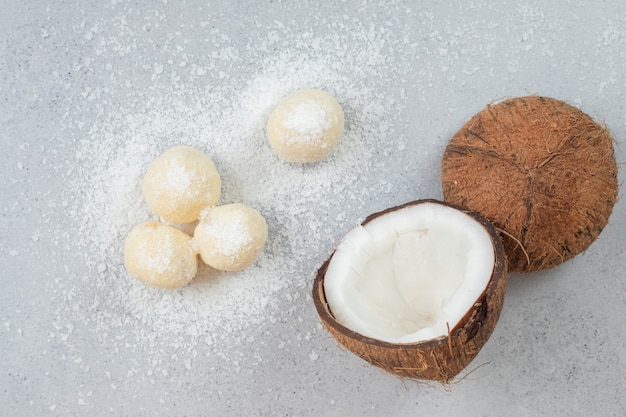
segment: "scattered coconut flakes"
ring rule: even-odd
[[[157,274],[161,274],[167,271],[175,260],[174,258],[175,250],[174,245],[170,237],[171,236],[166,236],[164,243],[158,247],[159,251],[159,256],[156,257],[152,255],[148,248],[149,245],[147,241],[142,241],[139,247],[139,252],[141,255],[138,260],[140,268],[153,271]]]
[[[332,121],[328,116],[325,110],[317,103],[313,101],[307,101],[296,106],[287,114],[283,124],[286,128],[298,134],[290,136],[289,143],[307,143],[316,142],[321,136],[323,132],[332,126]]]
[[[366,175],[383,167],[377,162],[403,146],[405,140],[390,129],[401,106],[394,102],[394,113],[375,91],[397,89],[403,73],[391,74],[406,66],[393,61],[405,45],[388,30],[343,21],[334,23],[344,30],[319,38],[286,30],[284,46],[277,54],[267,52],[276,47],[274,38],[256,40],[261,45],[248,45],[245,60],[256,64],[243,84],[241,74],[236,78],[220,77],[220,82],[202,80],[201,88],[192,75],[171,79],[165,89],[136,90],[131,82],[125,82],[129,96],[118,106],[110,106],[109,98],[102,96],[102,114],[93,126],[84,128],[91,133],[76,151],[77,179],[73,185],[80,198],[77,202],[77,235],[86,251],[86,261],[98,278],[83,281],[94,287],[61,292],[65,298],[86,298],[73,306],[92,306],[82,319],[106,338],[132,326],[134,337],[153,345],[155,334],[167,334],[174,344],[192,352],[199,343],[220,353],[215,358],[241,358],[241,351],[221,351],[219,340],[244,340],[246,330],[294,311],[284,303],[293,303],[300,297],[284,297],[306,291],[316,265],[326,255],[343,229],[356,220],[345,215],[347,206],[354,210],[366,204],[368,194],[389,188],[389,184],[372,182]],[[123,241],[132,227],[148,220],[157,220],[144,203],[140,186],[148,164],[168,147],[182,143],[205,151],[214,161],[223,181],[221,204],[240,201],[260,211],[268,221],[269,235],[264,251],[253,266],[238,273],[218,272],[201,264],[197,278],[181,290],[165,291],[144,286],[128,275],[123,266]],[[265,123],[274,106],[289,93],[302,88],[320,88],[330,92],[341,101],[347,119],[342,142],[330,158],[311,167],[288,164],[275,157],[265,137]],[[195,73],[211,74],[221,71],[211,65],[201,68],[194,63],[187,66]],[[243,57],[230,55],[226,65],[241,66]],[[358,42],[359,48],[346,50],[343,45]],[[328,222],[325,211],[342,222]],[[97,103],[100,96],[87,97]],[[165,67],[160,77],[168,75]],[[121,35],[129,30],[122,26]]]
[[[187,170],[185,166],[171,164],[166,172],[159,175],[158,179],[162,181],[163,187],[170,193],[181,195],[185,195],[191,197],[189,188],[193,180],[192,173]]]
[[[219,253],[225,256],[234,256],[243,248],[253,240],[247,226],[238,217],[229,222],[224,224],[214,221],[202,222],[197,226],[206,229],[206,234],[215,238],[216,242],[216,248]]]

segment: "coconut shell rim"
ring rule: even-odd
[[[494,251],[494,267],[489,281],[484,291],[454,328],[449,329],[448,335],[441,336],[423,341],[406,343],[395,343],[382,340],[363,335],[347,327],[336,320],[326,300],[323,283],[327,269],[335,252],[334,250],[317,271],[313,284],[312,297],[318,314],[325,325],[331,326],[334,330],[350,339],[388,349],[419,350],[430,348],[444,344],[453,336],[461,333],[465,327],[472,323],[472,318],[478,306],[485,305],[487,295],[495,295],[500,280],[506,280],[507,269],[506,258],[502,241],[494,225],[487,219],[478,213],[455,204],[435,199],[419,199],[385,209],[370,215],[360,224],[362,226],[383,215],[415,205],[428,203],[441,205],[458,210],[470,216],[485,228],[490,236]]]

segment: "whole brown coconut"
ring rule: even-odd
[[[607,223],[617,197],[617,166],[610,132],[582,111],[564,102],[547,97],[530,96],[510,99],[495,105],[490,105],[470,119],[452,138],[444,152],[442,164],[442,186],[445,200],[476,211],[492,221],[501,230],[510,272],[529,272],[553,267],[584,251],[598,236]]]
[[[324,287],[325,278],[334,254],[319,268],[313,285],[312,296],[317,311],[323,324],[337,342],[353,353],[370,363],[394,375],[404,378],[438,381],[443,384],[450,383],[475,357],[488,340],[494,330],[503,306],[506,288],[506,259],[502,243],[493,225],[487,220],[478,214],[447,203],[434,200],[418,200],[370,215],[362,224],[363,225],[389,213],[412,205],[423,204],[440,204],[460,210],[472,217],[488,231],[494,252],[494,266],[486,288],[461,320],[448,331],[448,335],[414,343],[392,343],[363,335],[345,326],[336,319],[328,304]]]

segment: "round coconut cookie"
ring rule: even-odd
[[[443,154],[441,180],[445,200],[475,211],[489,219],[500,229],[508,261],[509,272],[529,272],[554,267],[582,252],[596,239],[607,223],[617,198],[617,167],[613,147],[613,139],[607,128],[597,123],[587,114],[563,101],[539,96],[527,96],[507,100],[487,107],[473,117],[452,137]]]
[[[329,155],[342,137],[344,125],[344,114],[341,106],[333,96],[325,91],[313,89],[306,89],[296,91],[283,99],[275,108],[269,117],[266,132],[271,146],[276,154],[287,162],[308,163],[321,161]]]
[[[190,223],[198,219],[200,213],[204,208],[217,204],[221,191],[221,180],[218,172],[210,157],[201,151],[192,147],[179,145],[168,149],[151,163],[144,177],[142,188],[144,197],[149,207],[155,214],[168,221],[181,224]]]
[[[268,229],[265,219],[257,210],[239,203],[225,205],[208,208],[201,213],[200,220],[194,231],[194,240],[203,261],[208,265],[218,270],[233,271],[244,269],[253,263],[261,252],[267,239]]]
[[[174,227],[158,222],[151,221],[135,226],[130,232],[125,242],[124,253],[125,266],[129,273],[145,284],[159,288],[172,289],[181,287],[189,283],[197,273],[197,254],[193,249],[190,236]]]

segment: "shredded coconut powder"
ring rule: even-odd
[[[76,153],[81,166],[74,187],[82,197],[77,202],[77,218],[81,219],[79,234],[88,250],[85,256],[95,278],[87,283],[98,290],[84,293],[89,310],[85,320],[104,337],[117,333],[115,329],[133,327],[137,338],[148,340],[165,333],[192,354],[198,344],[217,350],[221,356],[233,355],[215,347],[214,341],[227,339],[236,342],[247,339],[245,330],[289,316],[293,310],[291,303],[308,294],[315,269],[328,255],[342,233],[358,221],[350,213],[364,205],[368,195],[390,190],[391,183],[368,174],[386,169],[377,162],[383,155],[404,149],[404,139],[392,130],[400,104],[394,103],[394,113],[373,90],[398,88],[409,65],[392,61],[395,49],[409,47],[384,27],[366,26],[340,17],[333,23],[339,30],[332,36],[317,37],[312,33],[293,33],[280,26],[238,55],[230,46],[221,46],[214,68],[190,64],[191,57],[180,55],[171,47],[169,62],[155,62],[152,86],[144,90],[129,89],[120,107],[95,94],[93,101],[102,100],[102,114]],[[155,218],[142,200],[141,183],[149,163],[170,146],[186,144],[206,152],[214,162],[222,179],[222,195],[219,204],[241,202],[258,210],[267,220],[269,231],[266,246],[255,264],[240,272],[218,272],[200,263],[198,275],[190,284],[179,290],[161,290],[147,287],[131,277],[123,267],[123,243],[132,226]],[[321,88],[333,94],[343,107],[346,119],[343,140],[327,160],[311,165],[290,164],[279,159],[269,147],[264,128],[272,108],[288,94],[300,88]],[[113,31],[102,28],[98,33],[109,50],[103,48],[101,56],[117,53],[114,33],[125,33],[125,25],[118,29],[112,21]],[[313,126],[307,118],[294,115],[293,123],[305,132],[331,122],[318,120],[319,109],[297,109],[315,117]],[[239,67],[238,78],[229,79],[226,68]],[[173,181],[178,185],[185,181],[182,174]],[[360,45],[348,50],[344,45]],[[185,231],[193,234],[192,224]],[[242,82],[242,71],[248,76]]]
[[[216,241],[216,248],[220,254],[227,256],[234,256],[239,250],[252,241],[252,237],[247,228],[241,221],[232,221],[226,224],[220,224],[216,222],[209,222],[206,224],[202,224],[198,227],[206,228],[208,234],[215,237]]]
[[[296,142],[301,141],[306,142],[318,140],[324,131],[330,128],[332,123],[325,111],[320,105],[312,101],[308,101],[298,105],[287,115],[283,125],[299,135],[290,136],[290,140]]]

